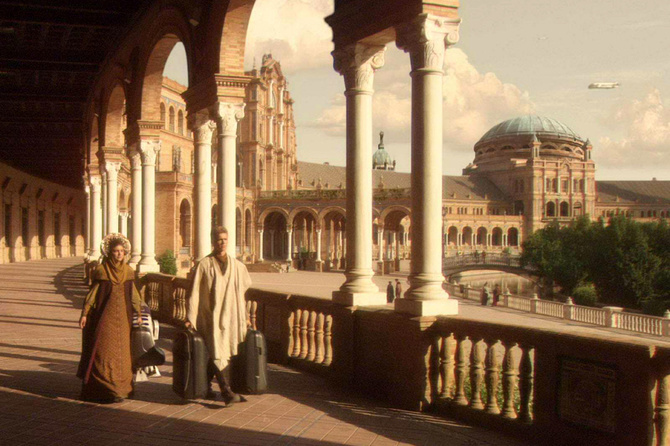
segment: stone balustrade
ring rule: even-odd
[[[530,298],[507,293],[502,295],[497,305],[521,311],[606,327],[614,328],[639,333],[666,337],[670,336],[670,317],[661,317],[625,312],[619,307],[610,307],[598,308],[574,305],[571,300],[567,303],[541,300],[537,298]],[[470,300],[480,301],[481,290],[453,283],[445,283],[444,287],[451,296],[458,297]]]
[[[474,424],[481,424],[537,444],[629,445],[633,444],[670,445],[670,347],[643,339],[627,342],[609,339],[603,336],[584,336],[538,328],[525,328],[507,324],[465,319],[459,316],[413,317],[382,307],[346,307],[324,299],[253,289],[246,294],[250,325],[266,334],[269,360],[323,375],[359,391],[388,401],[398,407],[411,410],[430,410]],[[160,322],[175,323],[185,318],[190,284],[188,280],[159,274],[149,274],[140,279],[145,299]],[[565,314],[577,317],[581,310],[573,304]],[[536,310],[546,308],[534,299],[527,299]],[[638,320],[626,319],[629,325],[642,324]],[[548,305],[547,311],[557,312],[555,305]],[[594,317],[589,308],[584,317]],[[515,297],[507,296],[506,302],[513,302]],[[611,321],[615,313],[609,308]]]

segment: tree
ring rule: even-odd
[[[166,250],[163,255],[162,255],[157,259],[160,267],[160,272],[165,274],[176,275],[178,270],[177,267],[177,260],[172,250]]]

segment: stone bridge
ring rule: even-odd
[[[476,252],[457,256],[447,257],[443,259],[443,273],[446,277],[466,271],[477,270],[491,270],[505,272],[523,276],[537,276],[537,272],[531,267],[521,265],[520,256],[502,253],[496,253]]]

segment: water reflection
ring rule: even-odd
[[[537,292],[536,287],[534,282],[524,277],[513,274],[498,272],[487,270],[477,270],[475,271],[468,271],[451,275],[446,279],[451,282],[470,286],[477,289],[482,288],[487,281],[492,290],[497,283],[503,292],[509,290],[510,294],[532,297],[533,293]]]

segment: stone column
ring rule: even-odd
[[[258,247],[259,245],[259,254],[258,258],[260,262],[264,261],[263,254],[263,229],[258,229],[259,237],[259,242]]]
[[[127,235],[128,231],[128,212],[119,212],[119,232],[125,235]]]
[[[132,253],[129,265],[135,269],[141,258],[142,246],[142,174],[141,155],[139,151],[134,150],[130,152],[131,170],[131,175],[132,201],[131,205],[132,219],[132,238],[131,243]]]
[[[102,240],[102,219],[101,196],[101,177],[96,176],[92,176],[90,180],[91,184],[91,207],[90,211],[91,221],[90,229],[91,233],[90,248],[90,257],[91,261],[97,261],[101,254],[100,249],[100,244]]]
[[[121,166],[121,162],[106,161],[104,165],[107,179],[107,201],[106,213],[107,233],[119,233],[118,216],[118,174]]]
[[[292,228],[289,224],[286,229],[287,235],[287,256],[286,261],[291,262],[292,260],[292,232],[293,234]]]
[[[142,251],[141,258],[137,266],[138,273],[159,272],[159,266],[156,261],[155,256],[155,222],[156,218],[155,199],[155,192],[156,158],[160,150],[161,143],[160,140],[141,140],[139,143],[139,149],[142,160]]]
[[[442,259],[440,247],[442,222],[442,130],[443,66],[446,46],[458,42],[458,28],[460,21],[421,13],[414,21],[397,27],[397,46],[410,54],[412,86],[411,145],[412,169],[411,182],[412,224],[415,229],[412,247],[412,260],[409,278],[410,286],[402,298],[395,300],[395,310],[421,316],[458,313],[458,303],[443,290]]]
[[[322,261],[321,256],[321,229],[319,228],[315,230],[316,234],[316,262],[320,262]]]
[[[236,142],[238,123],[244,116],[244,103],[221,103],[217,104],[217,110],[219,122],[217,179],[218,187],[218,219],[221,225],[228,229],[228,254],[234,258],[236,258]]]
[[[217,124],[211,120],[207,111],[203,111],[190,116],[190,126],[194,134],[195,158],[194,186],[195,204],[194,226],[195,232],[194,255],[196,263],[212,251],[211,239],[212,219],[212,163],[211,142],[212,136]]]
[[[386,304],[385,296],[372,281],[372,209],[372,102],[374,71],[383,66],[385,47],[368,45],[358,43],[335,49],[333,53],[335,70],[344,76],[346,103],[346,190],[347,197],[346,220],[347,252],[345,274],[346,279],[339,291],[333,292],[333,301],[346,305],[376,305]]]
[[[107,175],[104,170],[104,166],[100,166],[101,170],[101,209],[102,215],[101,219],[102,227],[101,225],[103,237],[108,234],[107,209],[108,202],[107,201]]]
[[[84,187],[86,196],[86,218],[85,222],[86,226],[84,229],[85,245],[85,262],[89,262],[91,251],[91,189],[87,183]],[[70,240],[70,244],[73,245],[75,244],[75,240]],[[9,246],[9,240],[6,239],[7,248]]]

